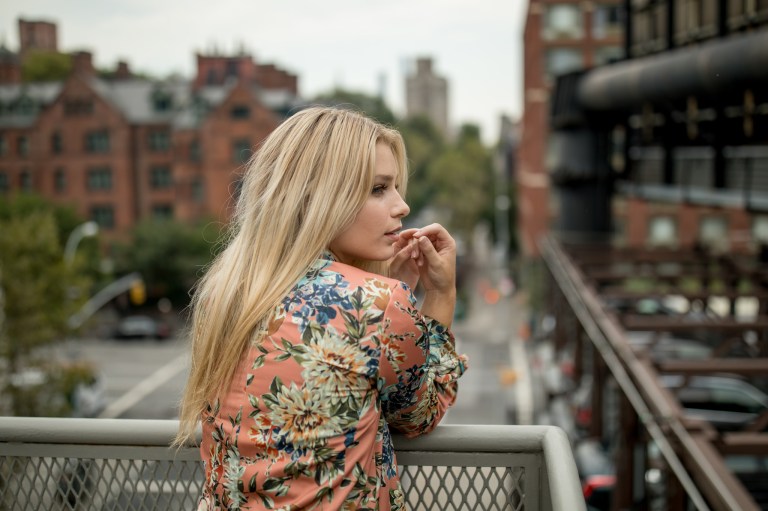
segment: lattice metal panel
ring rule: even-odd
[[[0,510],[17,511],[47,510],[170,511],[195,509],[204,475],[202,463],[196,459],[158,460],[141,452],[141,448],[111,447],[135,452],[133,458],[123,455],[107,459],[82,458],[65,456],[25,456],[18,452],[0,457]],[[520,466],[504,466],[509,457],[482,453],[420,453],[400,453],[404,459],[400,471],[408,509],[412,511],[438,511],[480,510],[497,511],[533,511],[539,509],[539,465],[537,456],[518,454],[516,458]],[[66,446],[68,455],[78,446]],[[51,449],[55,447],[39,445],[40,449]],[[446,463],[445,455],[456,462]]]
[[[0,508],[11,511],[64,510],[144,511],[155,510],[171,511],[195,509],[204,473],[200,461],[158,461],[138,459],[93,459],[54,457],[20,457],[2,456],[0,460]]]
[[[521,467],[463,467],[457,466],[445,467],[419,466],[418,465],[401,467],[401,478],[405,493],[408,510],[414,511],[426,511],[430,510],[441,511],[477,510],[496,511],[523,511],[527,509],[524,505],[525,491],[524,492],[525,469]]]

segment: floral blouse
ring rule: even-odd
[[[291,510],[404,510],[405,506],[389,428],[412,437],[432,431],[456,398],[457,380],[466,369],[466,357],[455,354],[452,333],[441,324],[420,314],[415,305],[415,299],[406,284],[339,263],[325,252],[274,311],[262,341],[252,343],[237,368],[228,392],[222,400],[210,404],[203,416],[203,441],[200,449],[207,473],[198,510],[262,509]]]

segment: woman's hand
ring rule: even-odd
[[[415,240],[419,253],[416,260],[422,285],[427,292],[455,293],[456,263],[456,243],[445,228],[439,224],[435,223],[416,230],[411,235]]]
[[[417,245],[417,240],[412,236],[418,229],[407,229],[399,233],[399,239],[394,243],[395,254],[390,261],[389,270],[389,276],[405,283],[415,292],[420,276],[419,267],[417,262],[420,252]]]

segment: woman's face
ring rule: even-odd
[[[357,215],[353,223],[330,243],[329,249],[339,261],[348,264],[354,261],[385,261],[393,257],[394,253],[393,245],[398,238],[398,233],[402,227],[401,219],[409,213],[410,209],[401,196],[395,185],[397,174],[397,166],[395,158],[390,147],[382,142],[376,145],[375,174],[373,187],[363,207]]]

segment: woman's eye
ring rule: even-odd
[[[377,185],[373,187],[372,193],[378,195],[383,194],[386,189],[386,185]]]

